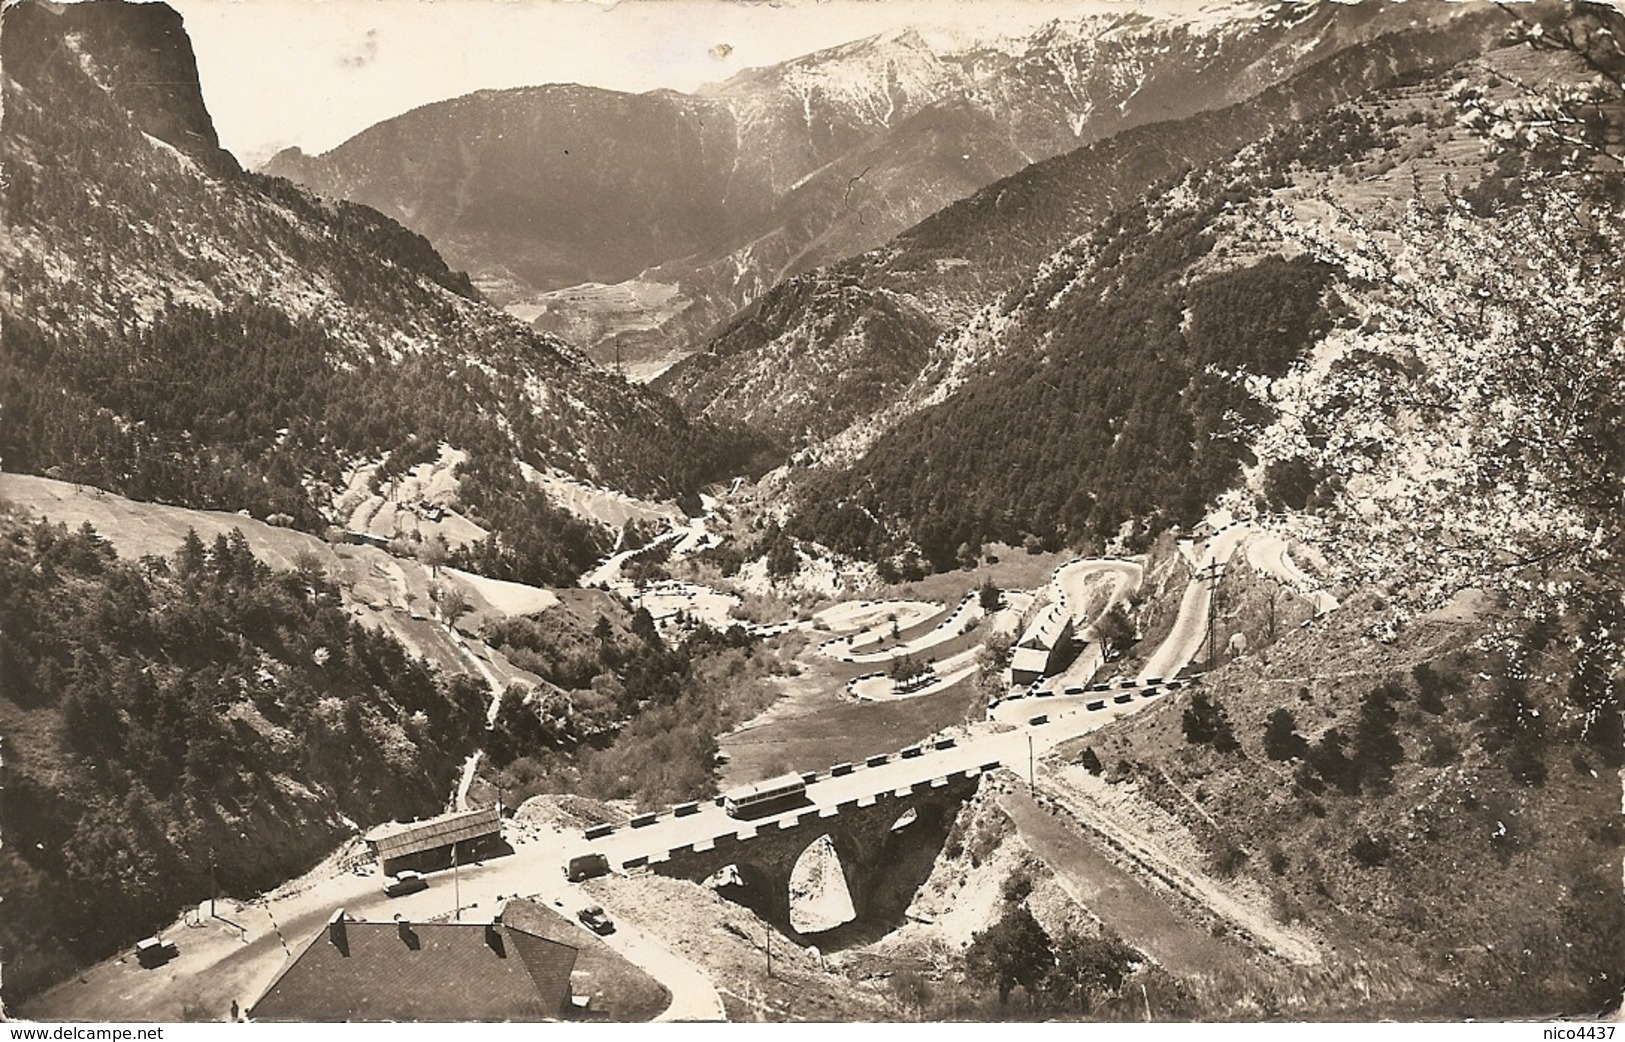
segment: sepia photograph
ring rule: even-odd
[[[236,1025],[360,1025],[370,1039],[421,1025],[568,1023],[648,1036],[660,1023],[876,1023],[903,1034],[996,1023],[1218,1032],[1217,1025],[1515,1026],[1508,1038],[1612,1041],[1625,995],[1625,3],[1599,0],[7,0],[0,17],[0,1009],[10,1039],[189,1041]]]

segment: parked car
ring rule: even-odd
[[[615,931],[615,925],[600,906],[593,905],[578,911],[578,918],[587,928],[600,935],[606,935]]]
[[[428,879],[420,873],[412,870],[403,870],[385,884],[384,893],[390,897],[402,896],[426,889],[429,885]]]

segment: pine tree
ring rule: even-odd
[[[204,545],[194,528],[189,527],[185,538],[175,556],[177,572],[181,578],[187,579],[199,576],[207,562],[207,553]]]
[[[1356,726],[1351,759],[1362,780],[1378,785],[1385,785],[1392,779],[1394,767],[1404,760],[1404,749],[1393,726],[1399,717],[1384,688],[1377,688],[1367,693],[1362,700],[1360,713]]]
[[[990,980],[997,987],[1001,1004],[1007,1003],[1012,990],[1018,983],[1032,994],[1054,965],[1055,960],[1049,936],[1024,905],[1014,905],[992,926],[975,934],[966,952],[966,966],[972,972]]]
[[[1279,707],[1268,718],[1264,738],[1264,751],[1270,759],[1283,761],[1305,758],[1309,750],[1309,742],[1297,731],[1295,718],[1287,708]]]

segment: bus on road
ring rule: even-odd
[[[805,791],[806,783],[801,775],[792,773],[731,790],[724,795],[724,809],[728,815],[741,818],[761,816],[808,802]]]

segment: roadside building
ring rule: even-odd
[[[571,979],[579,949],[524,925],[540,910],[523,908],[530,902],[513,901],[492,921],[481,923],[360,922],[349,919],[342,908],[284,967],[246,1014],[249,1020],[264,1022],[523,1022],[561,1019],[572,1010]]]
[[[1014,648],[1007,680],[1009,687],[1023,687],[1060,670],[1073,648],[1074,636],[1074,619],[1066,609],[1059,604],[1051,606],[1032,623]]]
[[[1008,686],[1015,687],[1026,686],[1045,676],[1050,658],[1049,648],[1017,647],[1012,652]]]
[[[501,836],[500,806],[444,814],[430,819],[408,823],[392,822],[372,828],[363,838],[385,874],[393,875],[404,869],[426,872],[448,868],[455,862],[462,864],[506,852]]]

